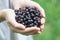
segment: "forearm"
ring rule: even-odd
[[[4,20],[4,11],[2,9],[0,12],[0,22]]]
[[[5,20],[5,19],[7,12],[9,9],[4,9],[0,11],[0,22],[4,20]]]

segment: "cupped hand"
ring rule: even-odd
[[[44,9],[37,3],[33,1],[29,1],[27,0],[27,1],[26,0],[19,0],[17,1],[17,0],[13,0],[13,10],[17,9],[22,8],[26,6],[34,7],[37,8],[40,12],[42,16],[42,18],[41,18],[41,25],[40,28],[37,28],[36,26],[35,27],[25,28],[25,26],[16,22],[14,18],[15,18],[15,14],[14,14],[14,11],[13,14],[12,13],[8,15],[11,15],[11,16],[9,16],[8,18],[12,17],[11,19],[9,19],[9,21],[11,25],[10,25],[11,27],[10,27],[14,32],[18,32],[18,33],[24,34],[24,35],[32,35],[32,34],[38,34],[41,33],[43,30],[44,29],[44,23],[45,23],[45,12],[44,12]],[[24,29],[22,30],[22,29]],[[14,15],[14,16],[13,15]],[[13,17],[12,17],[13,16]],[[7,18],[6,18],[7,19]],[[11,23],[12,23],[12,24]],[[11,25],[12,25],[12,26]],[[15,25],[15,26],[14,26]]]

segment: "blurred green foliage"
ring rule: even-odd
[[[44,9],[46,14],[46,21],[44,31],[43,30],[42,34],[38,35],[35,35],[33,36],[34,40],[60,40],[60,0],[32,0],[35,1],[41,5]]]

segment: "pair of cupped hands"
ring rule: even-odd
[[[11,30],[15,32],[20,33],[24,35],[28,35],[41,34],[41,32],[42,32],[44,28],[45,18],[45,13],[43,8],[37,3],[33,1],[27,0],[13,0],[12,5],[13,3],[13,9],[4,9],[3,11],[3,15],[6,20],[8,23]],[[16,16],[14,10],[17,9],[25,7],[26,6],[34,7],[39,10],[42,16],[41,20],[41,24],[40,28],[37,28],[37,26],[33,27],[25,28],[25,26],[21,24],[16,22],[15,17]]]

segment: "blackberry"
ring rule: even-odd
[[[25,9],[20,8],[17,10],[15,10],[16,17],[15,17],[17,22],[22,24],[26,26],[27,27],[34,27],[36,25],[38,27],[40,27],[41,23],[41,15],[39,11],[40,10],[35,9],[37,8],[27,7],[23,8]]]

